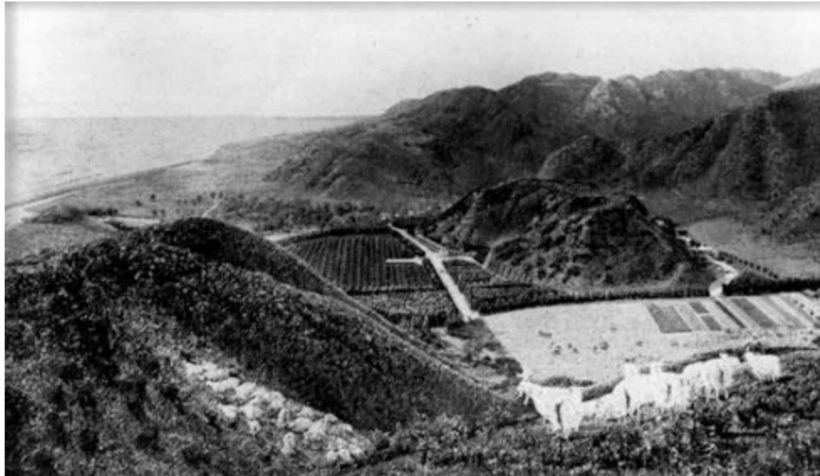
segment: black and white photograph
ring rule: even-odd
[[[9,2],[5,3],[4,336],[5,474],[22,476],[509,475],[730,475],[735,476],[820,475],[820,2],[620,3],[409,3]]]

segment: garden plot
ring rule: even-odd
[[[651,316],[662,333],[668,333],[689,332],[692,330],[683,319],[680,313],[672,306],[662,306],[654,304],[649,304],[647,308]]]
[[[696,354],[757,342],[779,346],[807,346],[818,332],[814,327],[794,328],[783,319],[769,315],[774,312],[770,307],[759,304],[763,298],[755,297],[746,299],[775,324],[775,328],[763,328],[746,316],[736,317],[745,327],[738,325],[721,308],[725,308],[735,316],[743,311],[734,304],[706,299],[697,301],[699,306],[691,306],[692,300],[674,299],[664,300],[607,302],[541,307],[514,311],[485,317],[486,324],[509,355],[532,372],[535,381],[565,375],[576,379],[604,382],[616,379],[621,375],[622,364],[628,360],[643,363],[658,361],[674,362],[686,359]],[[649,309],[650,304],[663,311],[676,310],[670,322],[679,320],[686,325],[694,316],[703,322],[699,326],[687,325],[690,331],[663,333]]]
[[[814,327],[815,323],[820,323],[816,318],[811,315],[812,309],[807,307],[805,303],[800,299],[803,295],[796,293],[784,293],[773,296],[772,299],[779,302],[787,309],[800,319],[809,327]]]
[[[811,317],[813,322],[820,323],[820,302],[811,298],[804,294],[795,292],[796,293],[788,293],[787,297],[801,309],[805,315]]]
[[[773,311],[773,315],[779,316],[786,324],[788,326],[795,329],[805,329],[807,326],[807,322],[799,318],[794,312],[790,311],[788,306],[781,301],[775,301],[774,296],[762,296],[760,299],[760,303],[764,306]]]

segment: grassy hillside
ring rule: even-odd
[[[253,240],[242,242],[242,233],[207,220],[193,220],[180,224],[98,242],[41,263],[9,268],[6,278],[6,330],[7,466],[12,473],[29,467],[29,474],[49,474],[52,468],[67,468],[74,473],[87,473],[91,467],[104,474],[121,474],[135,468],[154,468],[161,473],[261,474],[265,462],[242,457],[247,453],[263,458],[270,450],[252,451],[252,445],[264,445],[264,441],[247,442],[207,415],[179,377],[179,356],[208,347],[236,359],[242,367],[290,398],[334,414],[360,428],[389,429],[423,415],[456,414],[471,417],[496,402],[496,398],[437,359],[428,356],[415,345],[368,314],[334,298],[297,288],[282,281],[301,282],[322,292],[321,284],[283,269],[278,275],[227,263],[254,255]],[[208,240],[221,228],[224,249]],[[271,271],[278,265],[272,256],[265,264]]]
[[[610,197],[577,191],[557,183],[535,179],[524,179],[473,192],[446,211],[427,230],[430,236],[448,246],[477,251],[490,269],[515,280],[580,289],[655,284],[666,281],[662,286],[708,284],[709,277],[704,264],[693,256],[680,240],[676,239],[672,230],[658,225],[638,200],[630,196]]]

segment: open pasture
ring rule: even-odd
[[[313,235],[303,239],[296,238],[283,244],[287,249],[303,259],[320,274],[333,281],[348,293],[355,294],[402,291],[442,290],[442,286],[427,260],[411,261],[421,255],[421,251],[390,231],[379,231],[363,233],[334,233]],[[388,262],[388,260],[409,260],[405,262]]]
[[[646,301],[620,301],[550,306],[513,311],[484,317],[486,323],[508,354],[530,370],[535,380],[564,376],[603,383],[619,378],[623,362],[630,361],[645,363],[659,361],[675,362],[687,359],[696,354],[757,342],[779,346],[807,346],[820,332],[814,319],[792,302],[797,299],[784,294],[741,298],[701,299],[665,299]]]

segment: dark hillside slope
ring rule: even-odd
[[[208,259],[253,271],[259,271],[270,275],[281,283],[290,285],[298,289],[340,299],[348,297],[342,290],[319,276],[301,260],[275,244],[258,236],[216,220],[201,218],[191,218],[177,221],[168,225],[152,228],[144,232],[153,240],[174,247],[183,248]]]
[[[128,296],[106,297],[107,290],[99,286],[83,289],[76,276],[61,281],[40,273],[21,274],[12,270],[6,280],[7,299],[5,318],[5,475],[103,474],[108,475],[151,474],[199,475],[204,474],[241,475],[267,474],[272,470],[290,473],[297,469],[278,454],[275,445],[248,434],[246,430],[219,418],[219,413],[181,373],[180,356],[188,347],[174,335],[179,330],[172,315],[144,300],[139,302]]]
[[[278,282],[290,285],[300,290],[313,292],[339,300],[367,317],[362,324],[370,326],[377,332],[391,334],[406,344],[406,351],[431,366],[447,368],[454,372],[457,367],[454,363],[438,357],[429,345],[351,297],[335,284],[320,275],[299,257],[288,252],[278,245],[259,236],[215,220],[203,218],[191,218],[178,221],[168,225],[153,228],[144,232],[149,239],[168,245],[186,249],[207,260],[270,275]],[[467,379],[463,374],[454,373],[450,376],[455,379]],[[475,385],[475,381],[467,380],[464,385]]]
[[[495,183],[499,177],[521,177],[535,172],[543,159],[543,151],[562,146],[585,130],[579,122],[581,101],[599,79],[568,75],[547,74],[532,77],[498,91],[475,87],[439,92],[420,100],[402,102],[378,119],[309,137],[300,153],[268,178],[287,189],[318,194],[331,198],[358,199],[374,203],[403,203],[402,197],[455,197],[479,186]]]
[[[778,92],[760,99],[753,105],[716,117],[682,133],[647,140],[610,143],[608,147],[592,148],[579,141],[549,156],[541,169],[540,177],[560,181],[573,180],[578,176],[572,165],[582,161],[586,168],[585,181],[606,185],[622,179],[644,189],[679,187],[690,190],[702,198],[717,197],[749,202],[762,202],[771,207],[781,207],[773,217],[793,217],[792,223],[782,223],[784,227],[794,226],[805,227],[805,221],[818,220],[820,205],[813,190],[820,179],[820,87]],[[618,157],[619,169],[613,170],[613,155]],[[794,215],[792,209],[796,206],[798,210]]]
[[[261,376],[260,380],[292,398],[336,415],[358,427],[387,429],[421,415],[454,414],[473,417],[497,401],[494,396],[433,358],[419,359],[420,351],[397,334],[373,322],[372,317],[338,300],[277,282],[274,276],[226,264],[158,241],[154,231],[96,243],[43,264],[9,269],[6,279],[7,391],[25,410],[15,424],[24,452],[41,451],[54,461],[75,458],[88,462],[99,448],[122,448],[98,469],[106,474],[119,473],[116,462],[128,466],[129,457],[163,460],[167,470],[185,466],[184,455],[163,453],[164,443],[176,433],[184,438],[205,438],[187,432],[202,432],[173,406],[174,397],[162,393],[170,376],[159,378],[172,368],[165,358],[196,342],[236,358],[243,367]],[[81,413],[65,413],[75,398],[88,398]],[[71,394],[55,397],[58,386]],[[73,365],[65,371],[61,363]]]
[[[638,200],[630,196],[609,197],[576,191],[558,183],[534,179],[525,179],[475,191],[444,212],[427,231],[431,236],[450,246],[477,250],[487,254],[486,263],[488,267],[509,277],[559,287],[586,289],[593,287],[637,285],[675,279],[675,285],[696,282],[708,277],[703,264],[692,255],[681,241],[676,239],[672,230],[659,226]]]
[[[613,80],[567,74],[546,73],[529,77],[496,91],[478,87],[470,87],[439,92],[422,99],[402,101],[380,117],[339,129],[307,135],[298,141],[285,164],[268,175],[267,179],[285,192],[335,199],[360,200],[387,208],[406,206],[409,198],[417,201],[454,199],[475,188],[535,174],[548,154],[587,134],[613,138],[642,138],[681,131],[730,108],[747,104],[755,97],[772,91],[771,83],[778,81],[774,74],[744,71],[702,70],[692,71],[666,71],[641,79],[630,77]],[[264,155],[274,146],[257,142],[223,148],[218,155],[221,160],[241,160]]]

